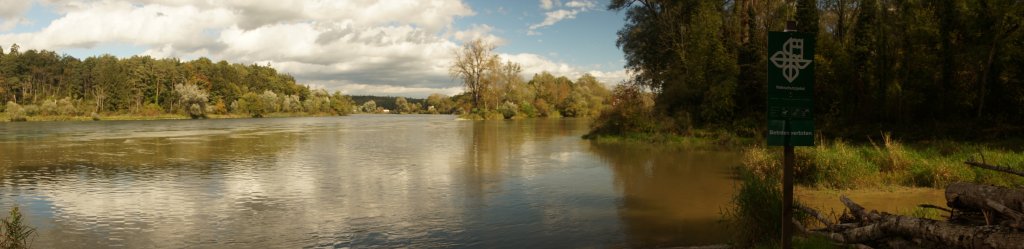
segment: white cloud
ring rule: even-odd
[[[533,77],[534,74],[538,74],[545,71],[557,76],[565,76],[573,80],[575,80],[584,74],[589,73],[600,81],[608,86],[617,84],[626,78],[626,71],[622,70],[609,72],[597,70],[588,70],[572,66],[568,64],[564,63],[555,62],[549,59],[539,55],[530,53],[521,53],[517,54],[500,54],[501,58],[507,60],[519,63],[523,69],[522,76],[528,80]]]
[[[16,18],[22,16],[31,6],[32,2],[24,0],[0,0],[0,6],[4,6],[0,10],[0,19],[6,20],[12,18]]]
[[[596,4],[593,0],[572,0],[564,5],[569,9],[561,9],[545,12],[545,19],[541,22],[536,24],[530,25],[526,35],[539,35],[540,33],[535,31],[537,29],[553,25],[561,21],[566,20],[574,19],[577,14],[588,11],[593,10]],[[552,8],[545,8],[545,10],[549,10]]]
[[[502,39],[492,34],[493,27],[485,24],[481,25],[477,24],[473,24],[469,29],[457,31],[453,36],[456,40],[464,42],[480,39],[493,45],[500,46],[506,42]]]
[[[592,1],[583,1],[575,0],[569,2],[565,4],[566,7],[573,8],[593,9],[595,7],[596,3],[591,0]]]
[[[549,10],[553,8],[554,6],[553,0],[540,0],[540,7],[545,10]]]
[[[499,45],[508,42],[494,34],[495,27],[478,23],[465,29],[455,29],[452,24],[456,18],[475,14],[462,0],[362,0],[340,1],[316,0],[307,1],[291,0],[147,0],[132,2],[113,0],[40,0],[35,2],[54,11],[59,17],[40,30],[32,32],[0,34],[2,43],[17,43],[25,49],[57,50],[90,48],[110,44],[126,44],[144,48],[144,54],[156,57],[207,58],[240,63],[270,64],[280,71],[295,76],[299,82],[331,90],[341,90],[351,94],[385,94],[420,97],[436,92],[452,95],[462,91],[461,83],[447,75],[452,52],[460,43],[479,38]],[[587,70],[553,62],[538,55],[522,53],[505,57],[524,64],[525,78],[543,70],[576,78]],[[3,21],[20,20],[33,1],[14,1],[14,8],[0,10]],[[565,3],[576,11],[590,7],[573,2]],[[608,74],[607,78],[616,78],[615,73],[598,72],[595,76]]]
[[[0,35],[0,40],[21,44],[25,47],[48,49],[69,48],[87,48],[103,42],[115,42],[142,45],[157,45],[170,44],[177,48],[194,49],[211,45],[212,40],[205,34],[206,30],[226,27],[232,23],[235,18],[233,13],[220,9],[203,10],[190,6],[177,6],[147,5],[140,7],[124,2],[96,2],[87,7],[87,11],[78,11],[70,12],[56,20],[40,31],[32,33],[8,34]]]

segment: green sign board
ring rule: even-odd
[[[769,32],[768,37],[767,106],[768,128],[767,141],[769,146],[814,146],[813,97],[814,69],[815,68],[814,57],[815,39],[812,34],[795,32]]]

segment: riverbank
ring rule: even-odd
[[[974,161],[1024,170],[1024,153],[1020,139],[1008,137],[978,141],[943,139],[902,141],[884,133],[858,142],[849,142],[843,139],[819,139],[814,147],[797,147],[795,165],[796,201],[804,206],[815,208],[829,217],[839,217],[845,208],[838,200],[839,196],[847,196],[880,211],[922,218],[941,219],[939,212],[933,209],[919,208],[920,204],[945,206],[944,187],[954,182],[967,182],[1009,186],[1024,186],[1024,178],[998,172],[971,167],[963,162]],[[739,186],[729,205],[725,207],[722,217],[735,233],[731,245],[743,248],[777,248],[781,211],[781,183],[782,147],[765,147],[763,139],[742,137],[728,132],[702,130],[689,135],[639,134],[585,136],[598,144],[657,144],[661,146],[706,149],[725,149],[740,150],[741,161],[735,171]],[[794,238],[795,248],[835,248],[828,239],[813,236]],[[797,212],[798,219],[806,226],[820,226],[815,221]],[[742,141],[730,147],[720,146],[728,141]]]
[[[1024,186],[1024,179],[968,166],[963,162],[974,161],[1024,170],[1024,152],[1021,140],[1009,138],[985,141],[925,140],[903,142],[888,134],[868,138],[866,142],[848,142],[843,139],[819,139],[814,147],[797,147],[795,165],[796,184],[811,189],[874,189],[883,190],[898,187],[909,187],[942,188],[953,182],[973,182],[1005,186]],[[687,135],[664,133],[629,133],[620,135],[590,134],[583,137],[599,144],[653,144],[690,149],[736,149],[742,151],[743,167],[764,175],[766,170],[776,170],[781,168],[782,156],[782,147],[766,147],[761,139],[740,136],[731,132],[716,130],[696,130]]]
[[[669,133],[648,133],[634,132],[620,135],[600,134],[587,134],[582,137],[598,144],[623,144],[627,145],[644,144],[655,144],[686,149],[741,149],[749,147],[756,143],[757,139],[739,136],[732,132],[712,130],[695,130],[686,135],[681,135]]]
[[[97,116],[99,121],[109,120],[114,121],[141,120],[174,120],[191,119],[187,114],[180,114],[168,113],[152,115],[134,114],[116,114],[102,114]],[[25,122],[48,122],[71,121],[94,121],[94,118],[90,116],[64,115],[40,115],[38,116],[29,116]],[[335,116],[334,114],[326,113],[306,113],[302,112],[290,113],[285,113],[280,112],[276,113],[263,114],[264,118],[301,117]],[[252,118],[250,115],[242,114],[208,114],[206,118],[211,119],[229,119]],[[11,122],[8,113],[0,112],[0,123]]]

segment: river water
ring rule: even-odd
[[[192,120],[0,123],[0,208],[5,212],[17,204],[30,224],[38,229],[34,246],[41,248],[167,247],[180,248],[414,247],[419,248],[454,247],[512,248],[646,247],[711,244],[727,241],[728,233],[719,216],[736,187],[730,172],[739,162],[738,153],[670,150],[647,146],[598,146],[579,138],[590,128],[588,119],[544,119],[509,121],[462,121],[446,115],[358,115],[342,117]]]

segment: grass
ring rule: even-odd
[[[1024,177],[970,167],[962,162],[969,160],[982,161],[992,164],[1020,169],[1024,168],[1024,155],[1017,144],[999,141],[983,143],[962,142],[943,140],[921,141],[910,143],[903,143],[884,133],[879,139],[861,143],[850,143],[840,139],[818,141],[814,147],[798,147],[796,151],[795,176],[796,183],[810,188],[829,189],[884,189],[898,186],[907,187],[926,187],[941,188],[953,182],[973,182],[1009,186],[1024,186]],[[782,149],[777,147],[767,148],[757,145],[744,148],[739,174],[740,186],[732,201],[732,205],[723,214],[724,219],[734,226],[736,233],[734,243],[741,248],[779,248],[781,205],[780,181]],[[794,248],[838,248],[827,239],[813,236],[794,238]],[[916,208],[902,213],[919,218],[940,219],[942,214],[934,209]],[[807,217],[797,217],[807,223]]]
[[[744,138],[729,132],[705,130],[695,130],[686,135],[682,135],[671,133],[653,133],[633,132],[629,133],[612,135],[608,134],[589,134],[583,137],[599,144],[656,144],[662,146],[677,147],[691,149],[710,149],[737,148],[752,144],[753,140],[749,138]]]
[[[795,171],[797,184],[815,188],[838,189],[880,188],[890,186],[923,187],[941,188],[953,182],[974,182],[1006,186],[1024,186],[1024,178],[997,172],[969,167],[962,162],[969,160],[984,161],[990,164],[1005,166],[1020,169],[1024,168],[1024,154],[1019,150],[990,144],[947,141],[926,141],[904,144],[884,134],[879,141],[860,144],[852,144],[841,140],[819,141],[815,147],[798,147],[796,151]],[[781,159],[781,149],[756,146],[747,149],[744,154],[744,167],[756,169],[779,163]]]

